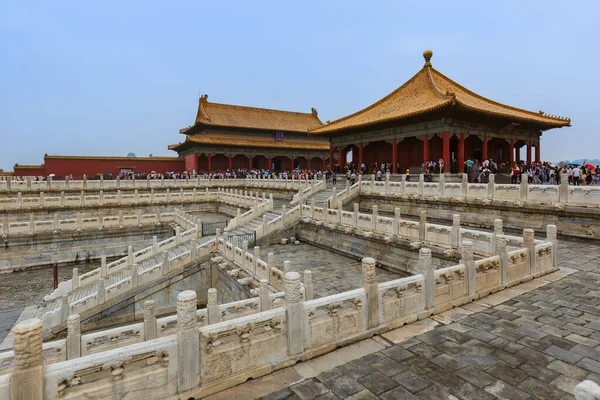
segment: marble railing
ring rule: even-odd
[[[325,181],[319,180],[311,180],[311,185],[307,188],[303,188],[299,189],[298,193],[294,195],[292,200],[290,203],[291,205],[295,205],[300,203],[317,193],[325,189],[326,185]]]
[[[104,289],[109,293],[116,292],[123,287],[129,285],[132,280],[136,278],[137,264],[143,261],[168,251],[182,244],[202,236],[202,224],[187,213],[176,209],[173,215],[174,221],[187,229],[183,233],[179,227],[175,227],[175,235],[160,242],[154,237],[152,245],[133,253],[133,246],[129,246],[127,256],[106,264],[106,258],[102,257],[101,266],[79,276],[77,268],[73,268],[73,278],[59,283],[58,287],[51,293],[43,298],[47,301],[62,299],[63,303],[67,304],[68,298],[74,290],[80,290],[85,286],[97,283],[101,280],[114,281],[111,275],[119,274],[127,276]],[[145,284],[150,277],[162,268],[163,272],[167,273],[169,268],[175,268],[178,263],[186,262],[183,257],[191,257],[191,250],[179,255],[175,260],[163,260],[152,268],[140,272],[139,283]],[[219,192],[217,200],[230,204],[245,207],[256,202],[255,198],[249,196]],[[63,321],[68,314],[62,306],[48,313],[47,320],[51,327]],[[99,291],[77,300],[77,307],[84,307],[88,309],[94,307],[93,303],[97,300]],[[257,206],[262,209],[266,203],[272,204],[270,200],[266,200]],[[132,274],[124,274],[122,270],[130,267]],[[257,212],[256,207],[252,207],[251,211]],[[210,242],[216,247],[215,241]]]
[[[406,182],[404,175],[401,182],[391,182],[388,177],[383,181],[376,181],[372,176],[370,180],[359,179],[360,194],[384,196],[421,196],[425,198],[439,199],[448,198],[507,201],[536,204],[572,205],[590,207],[600,207],[600,187],[594,186],[569,186],[567,176],[561,176],[561,185],[529,185],[527,178],[524,174],[519,185],[509,184],[496,184],[493,173],[489,178],[489,183],[484,184],[474,183],[467,183],[467,176],[463,174],[462,183],[445,183],[445,175],[440,175],[439,182],[424,182],[424,175],[420,174],[418,182]]]
[[[117,348],[176,334],[177,314],[158,318],[156,316],[154,300],[147,300],[143,306],[143,321],[114,328],[101,330],[81,335],[81,322],[79,314],[71,314],[67,320],[68,328],[67,338],[43,343],[43,352],[46,365],[111,350]],[[217,304],[217,308],[211,307],[210,320],[213,324],[220,321],[226,321],[283,306],[283,292],[270,293],[265,285],[257,291],[257,297],[223,304]],[[0,353],[0,375],[8,373],[14,369],[16,358],[13,350],[9,350]],[[196,311],[196,321],[199,328],[209,324],[209,308],[203,308]]]
[[[217,199],[217,191],[191,189],[185,190],[181,189],[174,191],[168,190],[155,193],[153,189],[148,193],[140,193],[137,189],[132,193],[123,193],[119,190],[106,193],[102,190],[92,194],[83,190],[79,195],[67,194],[63,191],[57,196],[47,196],[44,192],[40,192],[38,196],[31,197],[23,196],[23,192],[18,192],[16,197],[0,197],[0,211],[5,210],[9,211],[54,209],[59,208],[93,208],[106,206],[143,205],[163,205],[213,201]]]
[[[413,276],[378,284],[376,280],[376,261],[371,258],[363,258],[362,287],[353,290],[314,300],[303,300],[300,276],[297,272],[287,272],[284,277],[284,306],[222,321],[211,321],[211,308],[215,310],[216,293],[209,290],[207,313],[208,324],[198,328],[197,296],[192,290],[178,294],[176,334],[45,365],[43,369],[44,357],[41,339],[42,323],[38,320],[29,320],[18,324],[15,330],[14,370],[0,377],[0,398],[10,398],[10,393],[19,393],[19,398],[70,399],[97,398],[108,396],[157,399],[166,397],[201,398],[243,382],[249,377],[256,378],[301,360],[306,360],[331,351],[339,347],[432,315],[555,270],[554,259],[555,243],[549,242],[534,245],[532,230],[524,230],[524,247],[507,253],[506,238],[502,235],[497,236],[496,255],[475,261],[473,257],[473,244],[465,239],[461,245],[462,255],[461,264],[437,270],[433,268],[430,248],[419,249],[419,273]],[[240,309],[260,309],[255,300],[245,303]],[[71,339],[79,334],[74,324]],[[216,307],[219,316],[225,310],[221,307]]]
[[[240,208],[237,209],[236,217],[231,219],[224,231],[228,232],[239,226],[241,226],[261,216],[269,211],[273,210],[273,198],[271,194],[268,200],[264,192],[262,194],[262,198],[259,197],[258,192],[254,198],[251,191],[250,195],[245,197],[250,199],[250,202],[242,203],[251,208],[242,214]],[[232,198],[232,204],[235,203],[236,198]]]
[[[57,233],[66,232],[79,232],[89,230],[115,229],[134,226],[139,227],[151,225],[158,225],[162,223],[174,221],[176,217],[173,212],[155,213],[143,213],[139,211],[134,214],[129,214],[121,212],[117,215],[103,215],[100,213],[94,216],[86,216],[79,214],[72,218],[60,219],[58,214],[55,214],[53,219],[41,220],[36,220],[33,214],[30,215],[29,221],[23,221],[9,222],[7,214],[5,215],[4,220],[0,226],[0,232],[4,235],[8,236],[23,235],[32,235],[40,233],[51,232]]]
[[[359,181],[353,185],[349,185],[350,181],[346,180],[346,188],[336,193],[336,187],[333,188],[332,196],[328,198],[327,205],[330,208],[338,208],[348,203],[358,197],[360,193],[361,187],[361,182]]]
[[[453,214],[453,225],[449,226],[427,222],[427,211],[421,211],[419,221],[406,220],[401,218],[400,209],[396,207],[394,217],[387,217],[378,215],[378,206],[374,204],[372,213],[368,214],[359,212],[359,205],[355,203],[353,212],[340,209],[326,209],[305,205],[300,205],[300,217],[302,221],[319,224],[327,223],[357,234],[367,236],[374,234],[379,234],[389,237],[396,237],[417,242],[421,245],[432,245],[449,248],[459,248],[459,244],[464,240],[469,240],[473,243],[475,253],[484,256],[495,253],[495,238],[503,233],[503,221],[497,218],[494,222],[494,228],[493,232],[471,229],[467,229],[460,226],[460,214]],[[512,247],[519,247],[523,245],[523,238],[506,235],[508,245]],[[538,244],[542,242],[538,240]]]
[[[201,177],[182,179],[118,180],[90,180],[86,179],[78,180],[56,180],[36,181],[28,177],[24,181],[8,180],[0,180],[0,192],[18,193],[19,192],[30,193],[56,191],[85,191],[116,190],[120,189],[127,190],[138,189],[142,190],[159,189],[182,189],[222,187],[231,188],[266,188],[298,190],[307,188],[311,186],[311,182],[306,180],[272,178],[261,177],[255,178],[225,179],[209,179]]]

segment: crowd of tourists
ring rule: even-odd
[[[391,163],[375,163],[369,165],[348,163],[340,168],[336,166],[335,170],[296,169],[277,171],[265,169],[247,169],[243,168],[203,173],[198,175],[194,172],[158,172],[154,171],[137,173],[129,172],[124,172],[114,175],[109,172],[104,175],[104,179],[140,180],[196,178],[198,176],[208,179],[244,179],[249,177],[256,178],[271,178],[305,180],[325,178],[327,182],[331,182],[335,185],[338,181],[347,180],[353,185],[361,175],[368,174],[374,175],[377,181],[385,180],[386,176],[390,176],[393,170]],[[600,185],[600,166],[594,166],[590,164],[579,165],[575,163],[557,166],[550,162],[532,162],[518,161],[511,165],[507,162],[497,162],[491,159],[480,161],[475,159],[465,161],[463,170],[467,175],[469,183],[488,183],[490,174],[509,174],[512,184],[519,184],[523,176],[527,176],[528,184],[545,184],[558,185],[561,181],[561,175],[566,175],[570,185]],[[427,182],[431,180],[432,175],[446,172],[457,173],[456,160],[452,160],[449,166],[441,159],[424,161],[421,165],[421,171]],[[406,169],[405,174],[405,180],[410,181],[410,170]],[[35,177],[35,180],[45,180],[45,177]],[[18,181],[22,181],[24,177],[14,177]],[[74,176],[70,175],[65,177],[72,180]]]

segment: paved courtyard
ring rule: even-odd
[[[586,378],[600,383],[600,245],[579,241],[561,241],[559,245],[559,261],[563,271],[522,284],[436,316],[363,341],[315,359],[307,361],[209,397],[210,400],[262,398],[266,400],[284,399],[291,400],[375,399],[442,400],[450,398],[482,400],[491,399],[519,400],[524,399],[573,399],[573,387]]]
[[[360,261],[340,254],[305,243],[297,245],[291,244],[283,245],[279,244],[261,247],[261,259],[267,262],[267,256],[270,252],[274,253],[276,265],[283,269],[284,260],[290,261],[291,270],[301,273],[305,270],[309,269],[313,273],[314,299],[358,288],[362,286],[362,265]],[[401,278],[409,275],[402,275],[376,267],[378,283]]]

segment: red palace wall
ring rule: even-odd
[[[81,179],[84,174],[88,177],[92,178],[100,174],[106,174],[110,172],[114,175],[119,174],[122,168],[130,168],[136,173],[149,173],[154,170],[159,173],[170,172],[183,172],[185,169],[185,163],[184,159],[172,157],[63,157],[50,156],[52,157],[45,157],[45,170],[43,175],[55,174],[58,179],[72,174],[74,179]]]

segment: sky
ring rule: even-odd
[[[582,158],[600,158],[599,114],[600,80],[596,72],[600,59],[598,50],[600,2],[594,1],[372,1],[148,1],[7,1],[0,3],[0,168],[11,171],[14,164],[40,164],[45,154],[60,155],[177,155],[166,147],[184,139],[178,130],[193,124],[200,95],[207,93],[208,101],[307,112],[316,107],[322,121],[336,119],[362,109],[396,89],[423,67],[422,50],[433,49],[432,64],[437,70],[480,95],[513,106],[571,118],[572,127],[545,131],[541,141],[542,159],[553,161]]]

